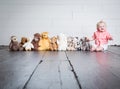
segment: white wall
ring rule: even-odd
[[[57,35],[61,32],[72,36],[80,36],[78,37],[86,36],[91,37],[93,32],[96,31],[96,24],[99,20],[103,20],[106,21],[108,30],[110,32],[114,39],[115,40],[110,43],[113,44],[120,44],[120,18],[120,0],[0,0],[0,45],[8,45],[10,41],[10,36],[12,35],[16,35],[20,41],[21,36],[32,37],[34,33],[38,32],[40,33],[44,31],[48,31],[50,37],[56,35]]]

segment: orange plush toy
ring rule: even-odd
[[[50,40],[48,36],[48,32],[44,32],[41,34],[41,38],[38,44],[39,44],[38,50],[40,51],[41,50],[50,50]]]
[[[57,37],[55,37],[55,36],[50,39],[51,40],[50,45],[50,50],[53,51],[57,51],[58,50]]]

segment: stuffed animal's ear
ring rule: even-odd
[[[74,38],[78,39],[80,38],[76,37]]]
[[[34,36],[35,37],[40,37],[40,34],[39,33],[35,33]]]
[[[81,41],[83,41],[82,37],[80,40]]]
[[[42,36],[40,37],[43,37],[43,33],[39,34]]]
[[[55,37],[55,41],[57,41],[57,37]]]
[[[86,37],[85,36],[85,41],[89,42],[88,41],[90,40]]]
[[[40,35],[42,39],[43,38],[44,32],[43,31]]]

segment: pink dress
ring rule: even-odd
[[[112,38],[110,34],[106,31],[103,32],[97,31],[95,32],[94,32],[93,36],[92,36],[95,41],[95,44],[98,46],[106,44],[108,44],[108,40],[111,38]]]

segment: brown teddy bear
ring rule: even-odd
[[[57,37],[55,37],[55,36],[51,38],[50,41],[50,50],[53,51],[57,51],[58,50]]]
[[[49,50],[50,48],[50,38],[48,36],[48,32],[44,32],[41,34],[41,38],[38,44],[39,45],[38,50]]]
[[[19,44],[19,50],[21,51],[25,51],[25,48],[23,46],[27,41],[28,43],[28,39],[26,37],[22,37],[21,40],[21,42]]]
[[[16,36],[11,36],[11,41],[9,45],[10,52],[11,51],[18,51],[19,49],[19,44]]]
[[[38,50],[39,45],[38,44],[40,40],[41,36],[39,33],[35,33],[34,36],[33,40],[32,41],[33,46],[34,46],[33,50],[36,51]]]

